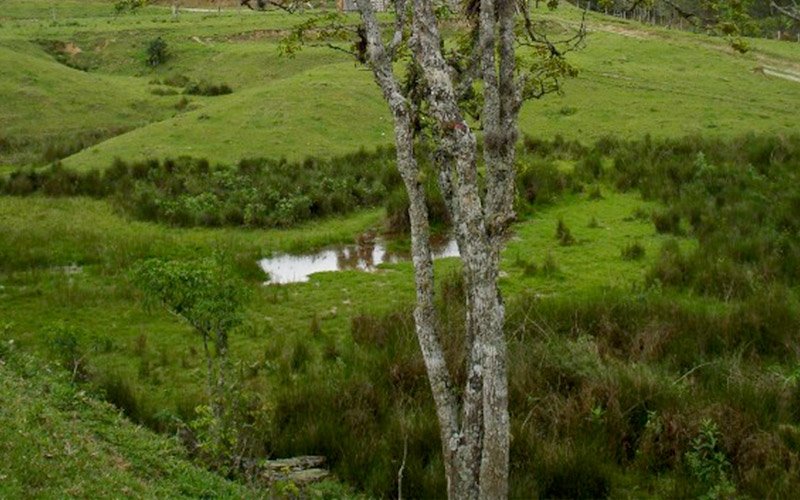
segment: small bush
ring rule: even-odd
[[[394,234],[406,234],[410,232],[409,205],[408,195],[404,187],[399,186],[390,193],[385,202],[387,232]],[[425,191],[429,222],[434,227],[446,227],[450,225],[449,212],[435,180],[432,176],[426,176]]]
[[[160,36],[148,42],[146,50],[146,61],[149,66],[154,67],[158,66],[166,62],[170,56],[168,51],[167,42]]]
[[[152,88],[150,91],[151,94],[159,96],[166,96],[175,95],[178,93],[175,89],[169,88],[155,87],[157,88]]]
[[[604,199],[604,197],[601,190],[599,186],[595,185],[596,186],[593,186],[588,195],[588,199],[592,201],[595,201]]]
[[[552,160],[536,158],[521,157],[516,180],[518,193],[521,200],[528,204],[551,204],[567,190],[575,184],[569,175],[559,171]]]
[[[73,381],[86,381],[89,377],[89,357],[90,348],[87,344],[85,332],[74,327],[62,324],[51,326],[48,333],[48,347],[52,356],[58,360],[62,367],[70,373]]]
[[[216,96],[225,95],[233,93],[232,88],[226,84],[212,84],[206,81],[201,81],[199,82],[190,82],[185,86],[184,93],[189,95],[210,96]]]
[[[181,98],[173,107],[178,111],[183,111],[187,109],[191,101],[185,97],[181,97]]]
[[[724,452],[719,447],[719,429],[712,420],[703,420],[698,436],[691,442],[691,448],[685,455],[687,465],[692,474],[706,490],[704,498],[728,498],[735,494],[736,490],[728,475],[730,464]]]
[[[557,240],[561,246],[569,246],[574,245],[576,241],[571,232],[562,219],[559,219],[557,224],[555,236]]]
[[[680,215],[672,210],[663,210],[661,211],[654,211],[652,214],[652,221],[658,234],[666,234],[681,235],[680,222]]]
[[[645,249],[643,245],[639,242],[635,242],[627,245],[622,249],[621,254],[623,260],[631,261],[644,259],[645,253]]]
[[[604,171],[603,160],[603,155],[598,149],[593,149],[592,151],[580,158],[576,164],[575,169],[576,174],[583,179],[589,181],[593,181],[601,179]]]

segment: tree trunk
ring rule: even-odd
[[[439,420],[449,497],[460,499],[507,497],[509,433],[506,348],[503,332],[504,309],[497,285],[504,230],[513,218],[513,166],[516,135],[514,125],[518,108],[514,80],[513,25],[514,3],[501,0],[496,14],[493,0],[482,0],[480,52],[486,103],[484,111],[489,114],[485,152],[488,176],[486,208],[482,199],[477,166],[477,140],[461,113],[449,68],[441,52],[441,40],[430,0],[413,0],[412,38],[409,43],[416,61],[422,68],[428,88],[427,100],[439,131],[439,184],[453,221],[462,259],[466,290],[467,379],[462,399],[456,397],[436,327],[433,266],[429,238],[428,216],[420,173],[414,154],[414,133],[411,109],[393,72],[391,52],[402,35],[402,21],[389,50],[381,39],[381,32],[369,0],[357,0],[365,28],[369,64],[393,115],[398,167],[409,195],[413,261],[416,287],[415,329],[425,363]],[[500,72],[495,71],[495,48],[499,48]],[[404,1],[395,3],[399,17],[404,11]],[[499,27],[499,41],[495,39],[494,30]]]
[[[443,449],[445,470],[448,481],[448,495],[453,499],[457,481],[453,481],[455,448],[454,444],[457,440],[457,401],[445,360],[443,348],[436,329],[436,314],[434,304],[434,280],[428,216],[424,188],[420,181],[420,170],[414,154],[414,131],[410,105],[403,94],[399,83],[393,72],[391,57],[382,41],[380,28],[369,0],[356,0],[364,22],[368,46],[369,64],[393,116],[395,136],[397,166],[408,194],[412,245],[412,258],[415,274],[416,304],[414,313],[416,334],[422,353],[435,403]],[[402,2],[398,2],[398,10],[403,10]]]

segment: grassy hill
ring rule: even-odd
[[[21,164],[55,160],[57,155],[71,154],[87,146],[168,116],[170,111],[148,92],[143,82],[133,78],[85,72],[58,63],[38,45],[32,42],[17,42],[4,46],[0,45],[0,89],[5,99],[0,114],[0,164]]]
[[[3,80],[11,97],[4,116],[6,141],[26,142],[32,134],[84,133],[96,136],[83,150],[65,160],[65,164],[80,169],[107,166],[114,157],[133,159],[189,154],[227,163],[253,156],[299,158],[311,155],[328,156],[391,142],[388,114],[368,71],[354,65],[344,54],[325,48],[310,48],[293,58],[280,57],[277,44],[287,28],[305,19],[305,15],[227,10],[220,15],[201,12],[185,12],[173,22],[167,9],[154,6],[136,14],[113,17],[109,3],[89,2],[80,10],[59,7],[57,21],[48,20],[48,9],[9,4],[6,16],[19,20],[0,25],[0,45],[6,69]],[[655,28],[590,14],[585,48],[569,56],[580,75],[564,83],[564,94],[525,104],[519,126],[524,133],[548,139],[557,135],[589,142],[609,133],[626,137],[696,134],[731,137],[753,129],[780,133],[795,130],[794,106],[800,99],[800,83],[791,78],[799,71],[800,45],[758,39],[750,53],[739,56],[720,39]],[[215,98],[190,96],[182,103],[179,95],[156,96],[150,92],[180,93],[183,89],[158,84],[184,80],[230,84],[234,94]],[[163,66],[150,70],[143,62],[146,44],[159,35],[167,41],[170,57]],[[552,23],[555,32],[577,28],[579,11],[567,6],[553,14],[543,8],[536,14]],[[64,62],[89,69],[87,74],[62,67],[30,41],[73,50],[56,54]],[[5,163],[22,163],[37,156],[33,153],[19,157],[6,155]],[[31,72],[37,75],[34,94],[25,94]],[[83,110],[86,119],[66,123],[63,119]],[[84,89],[103,87],[99,94]],[[41,107],[31,106],[31,99],[37,99]]]
[[[256,492],[225,480],[192,464],[179,444],[174,440],[133,424],[111,405],[97,401],[71,384],[60,369],[52,369],[39,360],[14,352],[14,346],[3,340],[0,349],[0,450],[4,459],[0,465],[0,495],[4,498],[108,498],[124,496],[141,498],[256,497]]]

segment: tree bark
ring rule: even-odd
[[[785,6],[777,4],[775,1],[771,1],[771,6],[780,13],[796,21],[800,22],[800,8],[795,1],[792,2],[792,6],[787,5]]]
[[[508,0],[481,0],[479,55],[484,86],[487,138],[484,150],[488,176],[485,207],[482,199],[477,166],[477,140],[461,112],[450,69],[441,52],[441,37],[430,0],[413,0],[413,16],[410,48],[425,77],[428,103],[439,133],[439,184],[453,221],[462,259],[466,291],[467,379],[461,399],[457,398],[436,327],[433,266],[429,240],[428,215],[419,167],[414,156],[414,132],[411,108],[393,72],[391,53],[398,44],[398,26],[388,51],[381,38],[381,32],[369,0],[357,0],[366,32],[368,61],[393,116],[398,167],[409,195],[413,261],[416,287],[415,329],[425,363],[440,426],[449,497],[460,499],[507,497],[509,429],[505,338],[503,334],[504,309],[497,285],[502,235],[513,217],[515,123],[518,106],[514,80],[513,25],[514,4]],[[398,17],[404,14],[405,4],[399,1],[396,5]],[[495,52],[499,49],[501,69],[496,69]],[[497,28],[500,34],[499,42],[494,33]]]
[[[393,72],[391,57],[381,38],[381,31],[373,10],[370,0],[357,0],[365,29],[369,64],[393,116],[395,136],[397,166],[409,196],[409,211],[412,245],[412,259],[415,273],[416,305],[414,313],[416,334],[422,353],[435,403],[443,449],[446,476],[448,480],[448,496],[454,498],[456,483],[453,479],[454,446],[458,434],[457,401],[445,360],[444,351],[436,329],[436,314],[434,304],[434,280],[428,216],[424,188],[420,180],[420,170],[414,154],[414,130],[410,104],[403,94],[398,80]],[[402,16],[403,2],[397,1],[398,16]],[[393,49],[400,42],[397,33],[392,42]],[[399,23],[400,31],[404,27]]]
[[[458,498],[503,498],[507,495],[509,434],[508,429],[506,359],[503,331],[504,313],[497,286],[500,241],[490,233],[490,228],[505,226],[511,218],[503,219],[501,212],[509,213],[514,199],[504,200],[505,187],[494,180],[509,172],[508,166],[498,162],[489,176],[487,190],[487,211],[485,216],[478,183],[476,138],[461,113],[448,66],[441,53],[441,39],[430,2],[425,0],[415,0],[414,34],[416,38],[414,50],[417,61],[423,69],[428,86],[431,113],[439,125],[442,148],[448,160],[442,166],[453,170],[443,177],[452,182],[453,209],[457,214],[458,233],[463,237],[459,241],[467,292],[467,325],[468,343],[471,347],[468,357],[467,380],[462,407],[461,434],[457,452],[456,472],[461,485]],[[494,32],[497,25],[493,0],[481,0],[479,47],[484,86],[484,124],[496,132],[501,122],[499,83],[494,57],[496,46]],[[485,149],[494,152],[496,148],[488,140]],[[513,195],[513,174],[508,177]]]

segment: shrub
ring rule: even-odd
[[[408,195],[404,187],[398,185],[387,197],[385,203],[387,232],[395,234],[410,233],[409,204]],[[434,176],[427,174],[424,186],[429,220],[432,227],[446,227],[450,225],[449,213]]]
[[[73,381],[83,381],[88,380],[89,376],[88,365],[89,348],[86,344],[86,333],[74,327],[62,324],[51,326],[48,333],[48,348],[52,356],[59,360],[60,365],[70,373]]]
[[[641,260],[645,255],[645,249],[643,245],[639,242],[634,242],[627,245],[622,249],[621,253],[623,260],[632,261],[637,260]]]
[[[581,157],[576,164],[575,169],[575,174],[587,181],[594,181],[599,179],[602,177],[604,168],[603,163],[603,154],[597,147]]]
[[[690,450],[686,452],[686,462],[691,473],[701,484],[707,490],[703,497],[712,499],[721,498],[727,498],[735,495],[736,490],[728,476],[730,464],[725,454],[719,447],[719,431],[717,425],[712,420],[703,420],[698,436],[692,441]]]
[[[576,243],[575,239],[572,235],[570,229],[566,225],[562,219],[559,219],[557,224],[555,236],[557,240],[561,246],[570,246]]]
[[[522,201],[528,204],[547,204],[552,203],[560,197],[565,191],[574,186],[572,178],[567,174],[559,171],[552,160],[526,156],[522,156],[519,160],[518,172],[516,178],[517,192]]]
[[[98,171],[76,172],[56,164],[44,170],[21,169],[0,180],[0,194],[27,195],[39,192],[52,196],[109,196],[115,205],[137,218],[184,226],[246,225],[255,227],[292,225],[313,218],[346,213],[362,208],[375,206],[386,200],[388,192],[400,192],[397,177],[391,175],[393,150],[387,149],[369,153],[363,152],[325,160],[310,159],[302,163],[289,163],[284,160],[244,159],[237,166],[211,165],[207,160],[184,157],[159,161],[152,160],[130,163],[118,159],[102,173]],[[429,209],[435,223],[445,224],[447,212],[437,190],[429,193]],[[399,214],[403,209],[393,208]]]
[[[668,234],[681,235],[680,222],[680,215],[672,210],[664,210],[660,211],[654,211],[651,216],[657,233],[662,234]]]
[[[184,94],[206,96],[217,96],[231,94],[233,91],[231,87],[226,84],[212,84],[206,81],[201,81],[199,82],[191,82],[186,85],[184,90]]]
[[[604,199],[604,197],[601,190],[599,186],[595,185],[591,190],[588,195],[588,199],[593,201],[600,200]]]
[[[146,50],[146,62],[150,67],[155,67],[165,63],[170,56],[166,41],[160,36],[148,42]]]
[[[151,88],[150,93],[157,96],[166,96],[175,95],[178,93],[175,89],[169,88],[156,87],[156,88]]]
[[[180,111],[183,111],[187,109],[191,101],[185,97],[181,97],[181,99],[173,106],[176,110]]]

